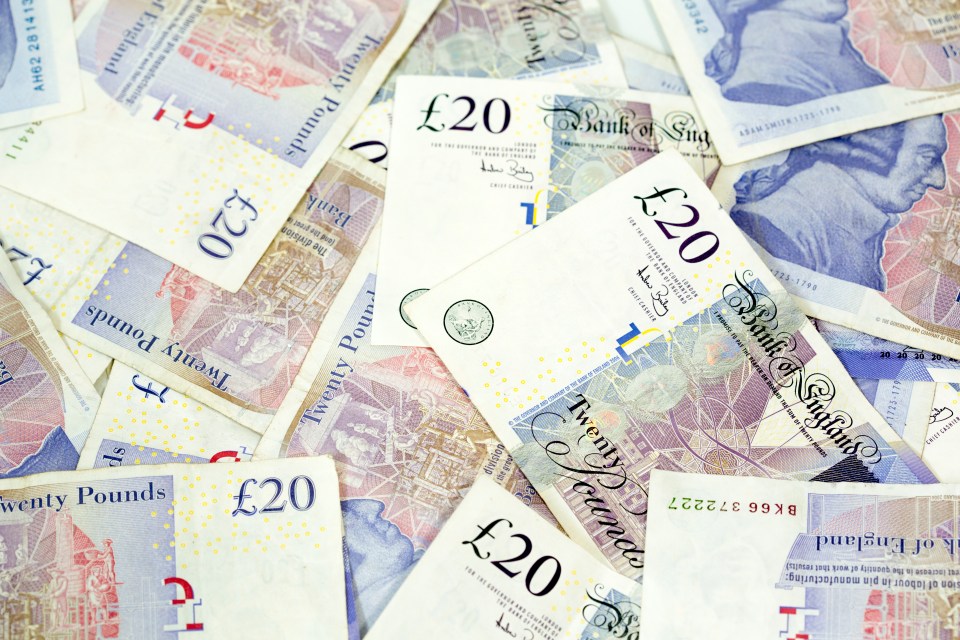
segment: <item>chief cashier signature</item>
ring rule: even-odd
[[[669,292],[669,288],[665,285],[661,285],[657,292],[651,291],[650,296],[652,307],[657,316],[662,317],[668,312],[668,300],[666,296]],[[647,265],[637,271],[637,275],[641,281],[650,291],[654,288],[650,281],[650,274],[646,273],[650,265]]]
[[[493,161],[488,161],[485,159],[481,159],[481,171],[484,173],[504,173],[508,176],[522,182],[529,183],[533,182],[534,176],[532,172],[528,170],[515,159],[508,159],[506,165],[506,169],[498,167]]]

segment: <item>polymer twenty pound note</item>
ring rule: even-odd
[[[671,588],[643,590],[643,638],[701,639],[705,628],[718,640],[756,640],[774,638],[853,640],[868,638],[904,638],[947,639],[956,637],[957,599],[960,592],[960,486],[955,484],[924,486],[792,482],[761,478],[712,477],[656,471],[651,480],[648,546],[649,562],[644,575],[645,584],[667,584]]]
[[[256,459],[330,455],[337,461],[345,526],[345,540],[351,567],[359,628],[364,633],[376,620],[397,588],[422,556],[477,476],[488,476],[556,526],[552,516],[502,444],[433,351],[425,347],[372,346],[369,331],[378,320],[373,311],[377,278],[374,273],[377,251],[376,241],[370,240],[323,325],[296,384],[306,386],[303,393],[289,393],[255,452]]]
[[[238,292],[232,293],[130,242],[110,254],[97,251],[97,259],[83,271],[57,304],[61,331],[127,364],[152,379],[199,400],[241,424],[262,433],[289,391],[323,320],[382,212],[384,171],[351,152],[339,150],[321,172]],[[114,248],[114,237],[106,241]]]
[[[693,170],[677,152],[667,151],[624,175],[536,231],[509,244],[431,290],[409,306],[413,320],[465,389],[572,539],[603,554],[621,573],[638,578],[643,567],[649,474],[654,467],[695,473],[750,475],[777,478],[911,483],[935,481],[933,476],[865,399],[823,340],[762,263]]]
[[[739,162],[869,128],[960,108],[960,17],[952,0],[922,2],[876,2],[872,0],[691,0],[683,2],[656,2],[652,4],[691,91],[713,134],[724,164]]]
[[[0,134],[0,183],[114,233],[229,291],[238,290],[341,139],[435,8],[438,0],[303,0],[292,7],[285,1],[227,3],[202,0],[93,0],[77,20],[78,43],[87,110],[75,116],[31,125],[35,133],[14,129]],[[106,175],[112,188],[102,187]]]
[[[97,415],[80,456],[78,469],[85,469],[174,462],[197,463],[250,460],[261,436],[206,406],[157,382],[119,362],[113,362]]]
[[[380,294],[376,303],[375,344],[425,345],[405,309],[408,303],[454,273],[561,212],[624,173],[666,149],[678,149],[704,180],[712,177],[720,165],[710,139],[690,98],[542,82],[458,78],[400,77],[394,106],[393,161],[387,180],[390,196],[386,202],[380,260]]]
[[[723,167],[713,185],[715,195],[770,268],[807,314],[897,343],[960,360],[960,120],[960,113],[929,116],[819,142],[743,164]],[[937,363],[926,360],[928,369]]]
[[[97,260],[118,253],[123,246],[123,242],[110,234],[41,203],[0,187],[0,214],[3,222],[0,231],[0,245],[27,289],[45,312],[52,316],[55,324],[63,312],[60,307],[67,304],[64,298],[75,302],[83,299],[83,284],[89,284]],[[68,347],[89,379],[96,383],[104,374],[112,361],[110,357],[70,338],[65,338]]]
[[[0,0],[0,129],[22,125],[30,122],[80,111],[84,106],[73,26],[72,8],[69,0]]]
[[[73,470],[96,413],[100,398],[56,332],[45,313],[21,283],[21,279],[6,258],[0,256],[0,479],[48,471]]]
[[[390,134],[390,123],[396,77],[400,75],[418,75],[505,78],[550,78],[564,81],[625,87],[623,71],[614,45],[605,25],[600,3],[596,0],[443,0],[440,5],[401,59],[371,105],[365,110],[343,144],[386,167]]]
[[[314,638],[320,628],[324,638],[347,639],[341,533],[334,465],[328,457],[294,461],[196,465],[170,465],[51,474],[0,482],[0,607],[6,615],[5,629],[11,637],[111,638],[141,640],[199,636],[217,638]]]
[[[370,640],[389,640],[427,635],[462,640],[482,640],[505,637],[532,640],[639,638],[640,619],[640,585],[610,569],[533,514],[489,478],[479,478],[418,565],[414,569],[366,638]]]

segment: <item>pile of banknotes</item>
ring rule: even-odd
[[[660,51],[613,34],[599,0],[0,0],[0,342],[0,639],[295,638],[397,640],[951,639],[960,637],[960,9],[952,0],[635,0],[636,17],[665,38]]]

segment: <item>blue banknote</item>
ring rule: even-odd
[[[960,69],[951,50],[956,33],[955,4],[947,2],[865,2],[858,0],[689,0],[652,3],[686,80],[712,132],[724,163],[740,162],[836,136],[959,108],[960,98],[956,91]]]
[[[957,202],[960,195],[960,114],[955,112],[918,118],[901,123],[864,130],[796,148],[745,164],[723,167],[711,188],[742,232],[754,242],[768,267],[798,300],[801,311],[890,341],[960,359],[960,252],[958,246]]]

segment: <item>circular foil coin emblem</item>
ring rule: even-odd
[[[413,290],[404,296],[400,303],[399,310],[402,321],[410,327],[415,329],[417,328],[413,323],[405,308],[407,304],[417,299],[430,289],[422,288]]]
[[[491,312],[484,304],[474,300],[462,300],[451,305],[444,315],[444,327],[449,336],[456,342],[466,345],[476,345],[487,339],[492,333],[494,322]]]

